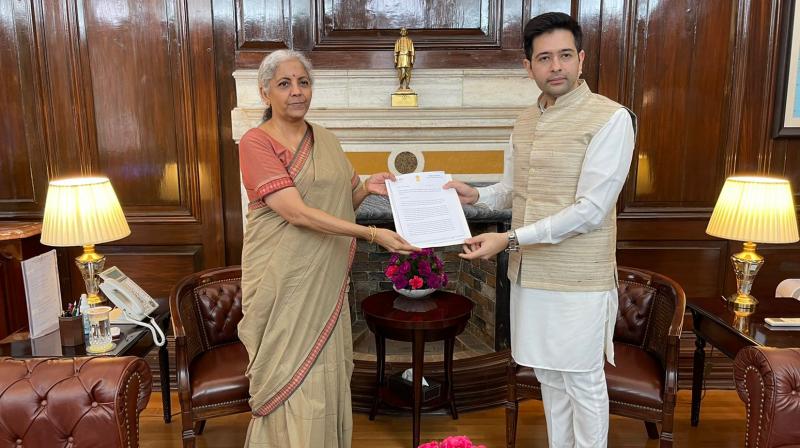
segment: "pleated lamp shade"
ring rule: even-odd
[[[795,209],[789,182],[784,179],[764,177],[729,177],[726,181],[719,196],[706,231],[710,235],[731,240],[758,243],[790,243],[798,241],[798,229]]]
[[[58,247],[92,245],[116,240],[126,237],[131,233],[123,212],[109,179],[104,177],[85,177],[51,181],[47,194],[41,236],[41,244]]]

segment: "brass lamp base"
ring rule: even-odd
[[[87,353],[96,354],[106,353],[112,350],[117,346],[114,342],[106,344],[100,345],[89,345],[85,348]]]
[[[743,251],[731,256],[731,260],[735,273],[737,284],[737,293],[730,296],[728,300],[733,302],[734,311],[738,310],[741,312],[753,312],[758,302],[750,293],[756,275],[766,260],[755,252],[756,244],[751,242],[743,242]]]
[[[728,297],[729,302],[731,302],[733,307],[734,313],[737,315],[748,315],[755,311],[758,301],[756,298],[749,294],[743,295],[736,293]]]
[[[99,286],[97,274],[103,270],[105,261],[105,256],[96,252],[93,244],[83,246],[84,251],[82,255],[75,258],[75,262],[83,277],[87,292],[87,299],[88,305],[92,307],[102,303],[103,299],[99,295]]]

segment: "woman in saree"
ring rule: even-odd
[[[346,290],[357,237],[376,243],[393,252],[408,253],[417,249],[390,230],[355,224],[355,210],[369,193],[386,194],[385,180],[395,178],[389,173],[374,174],[362,183],[331,132],[304,119],[312,97],[311,65],[301,53],[280,49],[266,57],[259,68],[258,79],[260,95],[267,108],[263,122],[243,135],[239,147],[242,178],[250,202],[242,258],[242,296],[243,317],[237,330],[249,356],[250,403],[253,415],[248,429],[246,447],[347,448],[351,447],[352,425],[350,382],[353,367],[351,325]]]

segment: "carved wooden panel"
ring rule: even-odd
[[[85,70],[90,78],[97,151],[95,168],[110,178],[129,216],[154,211],[153,207],[166,214],[189,214],[189,189],[187,160],[192,158],[193,146],[190,119],[186,112],[191,110],[184,87],[188,80],[185,55],[180,48],[187,43],[175,9],[164,0],[136,0],[118,1],[112,9],[103,0],[85,0],[81,2],[82,32],[87,57]]]
[[[43,208],[46,182],[35,173],[46,172],[43,125],[39,119],[41,112],[40,103],[36,94],[37,67],[34,29],[30,2],[18,2],[3,0],[0,4],[0,86],[0,102],[3,106],[0,115],[0,140],[2,146],[0,158],[0,215],[28,216]]]
[[[352,46],[360,49],[377,48],[391,49],[398,36],[399,29],[405,27],[415,42],[415,47],[420,49],[441,47],[456,48],[465,45],[500,48],[501,2],[497,0],[466,0],[455,2],[444,0],[395,2],[384,2],[373,0],[315,0],[317,15],[316,32],[319,37],[315,48]]]
[[[772,153],[773,143],[780,141],[771,139],[772,125],[771,121],[775,98],[775,82],[778,76],[778,38],[780,30],[785,24],[779,24],[781,6],[786,1],[748,2],[741,0],[738,5],[740,10],[736,22],[736,50],[734,64],[731,69],[735,74],[735,81],[733,85],[733,96],[736,100],[730,109],[731,159],[728,163],[731,172],[748,173],[768,172]],[[796,138],[789,141],[797,142]]]
[[[237,44],[238,48],[276,49],[289,47],[289,41],[290,15],[290,0],[236,0],[236,24]]]
[[[723,277],[722,266],[727,254],[727,245],[725,241],[637,241],[633,242],[621,241],[617,245],[617,261],[619,265],[648,269],[667,276],[678,282],[684,289],[688,296],[714,296],[721,290]]]
[[[41,84],[38,94],[44,97],[43,116],[38,118],[43,120],[47,127],[49,159],[49,169],[51,177],[65,177],[78,175],[90,171],[90,152],[94,146],[93,135],[90,131],[92,112],[87,106],[86,100],[85,81],[80,67],[79,36],[77,25],[77,5],[75,1],[54,2],[39,0],[34,3],[34,15],[37,43],[37,58],[40,62],[39,73]],[[45,173],[36,173],[37,178]]]
[[[446,0],[392,2],[383,2],[372,0],[324,0],[316,3],[323,7],[324,15],[323,21],[325,30],[361,30],[398,29],[402,27],[409,29],[479,29],[486,33],[488,22],[489,3],[497,3],[485,0],[462,0],[458,2]]]
[[[118,264],[154,295],[166,295],[177,280],[190,272],[224,264],[224,242],[217,129],[216,80],[211,0],[187,3],[179,0],[114,1],[84,0],[15,2],[0,0],[0,98],[4,106],[0,121],[0,218],[41,218],[48,179],[88,173],[109,175],[131,226],[132,235],[99,250],[109,256],[108,265]],[[58,250],[64,297],[76,297],[85,287],[71,260],[81,249],[67,248]]]
[[[725,175],[726,138],[728,126],[726,122],[731,74],[731,62],[734,43],[732,28],[737,12],[735,2],[708,2],[700,0],[674,0],[667,8],[665,3],[642,1],[636,3],[630,65],[628,69],[630,103],[640,122],[637,150],[625,200],[625,211],[643,207],[709,208],[713,206]]]
[[[384,2],[376,0],[235,0],[236,15],[237,67],[256,67],[266,52],[285,47],[307,52],[317,68],[391,68],[393,45],[402,26],[407,28],[418,52],[416,66],[435,68],[502,66],[517,67],[521,64],[521,32],[526,11],[531,8],[521,0],[468,0],[456,2],[445,0],[394,2]]]

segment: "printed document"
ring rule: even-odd
[[[61,300],[56,251],[52,250],[21,262],[28,312],[29,330],[30,338],[36,338],[42,335],[47,334],[58,329],[58,319],[61,312]]]
[[[431,172],[412,173],[396,176],[396,182],[386,181],[389,199],[397,232],[411,244],[421,248],[439,247],[462,244],[464,240],[471,237],[465,216],[455,189],[443,189],[443,185],[451,180],[451,176],[441,171]]]

